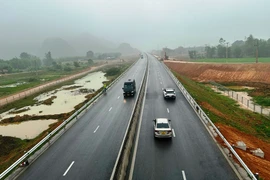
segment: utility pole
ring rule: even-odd
[[[256,46],[256,63],[258,63],[258,39],[257,42],[254,46]]]

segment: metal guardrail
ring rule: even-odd
[[[143,79],[140,85],[140,86],[137,98],[136,97],[135,105],[133,108],[131,116],[128,123],[127,129],[126,129],[124,137],[118,154],[113,170],[111,175],[110,180],[121,179],[125,178],[124,177],[118,177],[119,175],[121,176],[121,174],[119,171],[120,168],[122,164],[121,165],[123,159],[124,153],[127,143],[129,139],[128,137],[130,133],[130,129],[131,131],[133,121],[132,121],[135,116],[136,110],[137,105],[138,107],[138,102],[141,95],[143,85],[145,82],[148,66],[148,60],[147,62],[147,66],[145,70]],[[128,147],[130,148],[129,150],[133,147]]]
[[[26,159],[30,157],[30,155],[40,148],[40,147],[52,137],[57,134],[57,132],[63,128],[70,122],[75,118],[75,119],[85,110],[94,102],[96,102],[101,95],[103,95],[103,93],[102,91],[99,93],[83,106],[77,111],[64,121],[55,129],[45,137],[32,148],[22,156],[15,162],[3,172],[0,175],[0,179],[4,178],[5,177],[10,173],[17,167]],[[108,86],[108,90],[125,75],[129,70],[138,60],[137,60],[118,77],[111,83]]]
[[[257,179],[250,169],[248,167],[237,153],[229,143],[226,139],[221,133],[211,120],[206,114],[200,107],[197,103],[184,87],[182,84],[174,75],[169,69],[167,66],[163,64],[163,66],[174,81],[191,106],[194,110],[194,111],[198,111],[202,112],[202,116],[206,118],[203,119],[207,121],[205,122],[209,122],[219,136],[224,142],[229,149],[233,154],[245,170],[251,178],[253,180],[257,180]]]

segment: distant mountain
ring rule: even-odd
[[[130,44],[126,43],[121,43],[123,44],[120,44],[118,48],[114,51],[119,52],[123,55],[126,55],[139,54],[140,52],[138,49],[134,48],[131,47]]]
[[[16,41],[13,42],[7,41],[4,43],[0,41],[0,59],[4,59],[8,60],[14,57],[19,57],[20,53],[25,52],[40,57],[42,60],[45,56],[45,52],[46,54],[49,50],[51,53],[53,58],[65,57],[80,56],[86,56],[87,51],[92,51],[95,53],[102,53],[119,52],[123,55],[135,54],[139,52],[138,50],[132,47],[127,43],[123,43],[118,46],[118,45],[112,42],[92,35],[88,33],[83,33],[76,36],[63,38],[57,37],[51,37],[47,38],[42,42],[38,41],[32,42],[24,42],[26,41],[20,42]]]
[[[83,56],[87,54],[85,53],[90,50],[94,52],[95,53],[111,52],[118,46],[112,42],[109,41],[101,38],[99,38],[88,33],[83,33],[79,35],[72,38],[68,40],[77,51],[79,54]]]
[[[233,44],[232,42],[232,46],[241,46],[245,44],[246,43],[242,40],[236,40]]]
[[[77,52],[68,42],[61,38],[48,38],[46,39],[45,39],[41,46],[41,47],[38,54],[39,54],[40,57],[44,57],[45,53],[47,53],[49,50],[51,53],[53,58],[64,57],[76,56],[79,55]]]

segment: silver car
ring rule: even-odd
[[[171,138],[172,136],[172,130],[170,120],[166,118],[157,118],[153,120],[154,122],[154,136],[157,138]]]
[[[170,88],[166,88],[164,89],[163,90],[163,95],[165,99],[175,99],[176,98],[176,94],[174,89]]]

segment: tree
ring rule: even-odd
[[[246,39],[244,47],[244,52],[247,57],[254,57],[255,53],[255,49],[254,44],[255,46],[255,40],[253,36],[251,35]]]
[[[53,62],[53,59],[50,51],[47,53],[45,53],[44,65],[47,66],[51,66]]]
[[[20,59],[31,59],[31,55],[25,52],[22,52],[20,55]]]
[[[62,69],[62,65],[60,63],[56,63],[54,60],[52,63],[52,67],[53,65],[54,69],[58,69],[58,70]]]
[[[222,38],[219,39],[219,44],[223,46],[224,46],[224,45],[226,41],[227,40],[225,40]]]
[[[217,54],[219,58],[225,58],[226,56],[226,50],[225,43],[226,41],[222,38],[220,38],[219,41],[219,45],[217,47]]]
[[[75,61],[73,63],[75,67],[80,67],[80,66],[79,62]]]
[[[213,47],[207,46],[205,47],[206,57],[207,58],[213,58],[215,54],[216,48],[217,47]]]
[[[88,59],[88,64],[90,65],[94,64],[94,61],[92,59]]]
[[[233,52],[232,52],[234,57],[237,58],[241,58],[242,56],[242,48],[241,50],[240,46],[236,46],[233,48]]]
[[[12,68],[10,64],[9,63],[5,61],[0,59],[0,74],[3,74],[12,72]]]
[[[196,54],[198,53],[194,50],[192,51],[188,51],[189,53],[190,59],[196,59]]]
[[[226,47],[220,44],[217,46],[217,54],[219,58],[225,58],[226,56]]]
[[[89,51],[86,53],[86,57],[89,58],[93,58],[94,56],[94,55],[93,51]]]

